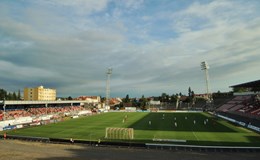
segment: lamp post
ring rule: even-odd
[[[179,95],[177,95],[176,105],[176,109],[178,109],[180,101],[181,96]]]
[[[46,112],[46,116],[48,114],[47,111],[48,104],[46,102],[45,106]]]

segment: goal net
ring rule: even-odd
[[[132,128],[118,128],[108,127],[107,129],[106,127],[105,138],[110,139],[133,139],[134,137],[134,129]]]

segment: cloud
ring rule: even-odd
[[[174,23],[174,30],[180,31],[177,38],[170,39],[167,43],[163,42],[153,43],[148,43],[147,45],[150,50],[146,51],[150,53],[146,60],[154,63],[151,69],[156,68],[157,74],[162,76],[164,72],[172,75],[168,77],[174,79],[174,76],[181,76],[181,80],[188,78],[184,75],[194,72],[193,76],[202,76],[199,72],[199,65],[201,61],[207,60],[212,65],[211,72],[216,73],[213,77],[220,80],[220,77],[229,78],[230,84],[235,81],[230,75],[237,77],[242,81],[246,81],[258,77],[254,75],[242,78],[246,72],[255,73],[257,72],[256,65],[260,58],[258,53],[259,49],[259,19],[256,15],[257,10],[253,4],[249,4],[246,8],[250,8],[250,11],[243,11],[245,7],[240,4],[227,1],[213,1],[212,3],[206,4],[201,4],[197,3],[193,4],[186,9],[173,14],[173,17],[181,21],[182,24]],[[213,88],[215,91],[221,86],[221,82],[215,81]],[[191,77],[189,83],[199,83],[193,79],[200,80],[196,77]],[[197,23],[193,22],[198,20],[204,21],[201,26],[197,27]],[[165,79],[161,78],[156,80],[158,81],[165,82]],[[181,84],[178,80],[172,83]],[[165,19],[165,17],[154,17]],[[215,71],[221,68],[222,71]],[[157,15],[166,15],[161,13]],[[184,32],[180,30],[186,30]]]
[[[87,14],[91,14],[93,12],[98,12],[103,10],[106,8],[108,1],[109,0],[97,0],[99,1],[93,0],[72,0],[74,1],[68,0],[61,0],[63,1],[57,0],[45,0],[47,1],[33,2],[37,4],[41,3],[45,5],[50,5],[54,7],[67,7],[73,9],[74,12],[81,15]]]
[[[193,30],[200,30],[200,29],[216,27],[221,26],[227,24],[238,23],[242,20],[250,19],[253,11],[256,10],[255,6],[252,4],[246,4],[246,8],[237,1],[229,1],[221,0],[219,1],[213,1],[209,3],[205,4],[203,4],[196,2],[191,5],[185,9],[175,13],[171,14],[171,15],[173,19],[173,28],[177,31],[181,32],[185,32]]]
[[[124,96],[128,94],[135,96],[144,96],[160,95],[163,91],[170,94],[182,92],[186,93],[189,86],[197,92],[204,93],[204,75],[200,68],[200,62],[207,60],[210,67],[210,74],[212,90],[229,90],[228,85],[257,79],[258,68],[256,67],[259,63],[260,27],[259,10],[254,3],[231,1],[210,1],[209,3],[195,2],[184,6],[173,11],[171,4],[159,3],[155,6],[147,5],[147,1],[63,1],[49,0],[36,2],[28,1],[28,6],[22,7],[19,3],[12,8],[9,3],[0,4],[0,20],[6,23],[0,23],[0,74],[3,75],[0,84],[11,91],[15,91],[26,86],[42,85],[57,88],[59,96],[96,95],[105,95],[106,69],[111,66],[113,70],[111,81],[111,96]],[[15,9],[17,14],[10,8]]]

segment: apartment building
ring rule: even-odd
[[[30,101],[45,100],[56,100],[56,89],[45,88],[42,86],[37,86],[39,87],[31,88],[24,88],[24,100]]]

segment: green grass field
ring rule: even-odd
[[[163,113],[105,113],[97,115],[64,121],[59,123],[27,128],[8,131],[7,134],[39,137],[60,138],[68,139],[72,137],[79,140],[86,140],[97,141],[99,138],[102,141],[111,141],[104,138],[105,134],[105,127],[123,127],[134,128],[134,140],[130,140],[133,142],[152,142],[153,139],[168,139],[187,140],[187,142],[182,144],[211,145],[224,145],[247,146],[260,146],[260,135],[256,133],[238,126],[233,125],[221,119],[218,119],[206,113],[172,113],[167,112]],[[123,123],[124,116],[127,115],[127,120]],[[209,120],[205,126],[204,122],[207,118]],[[175,127],[175,122],[177,123],[177,127]],[[151,125],[149,125],[149,121],[151,121]],[[167,143],[174,143],[172,142],[164,142]],[[196,124],[193,123],[195,119]]]

